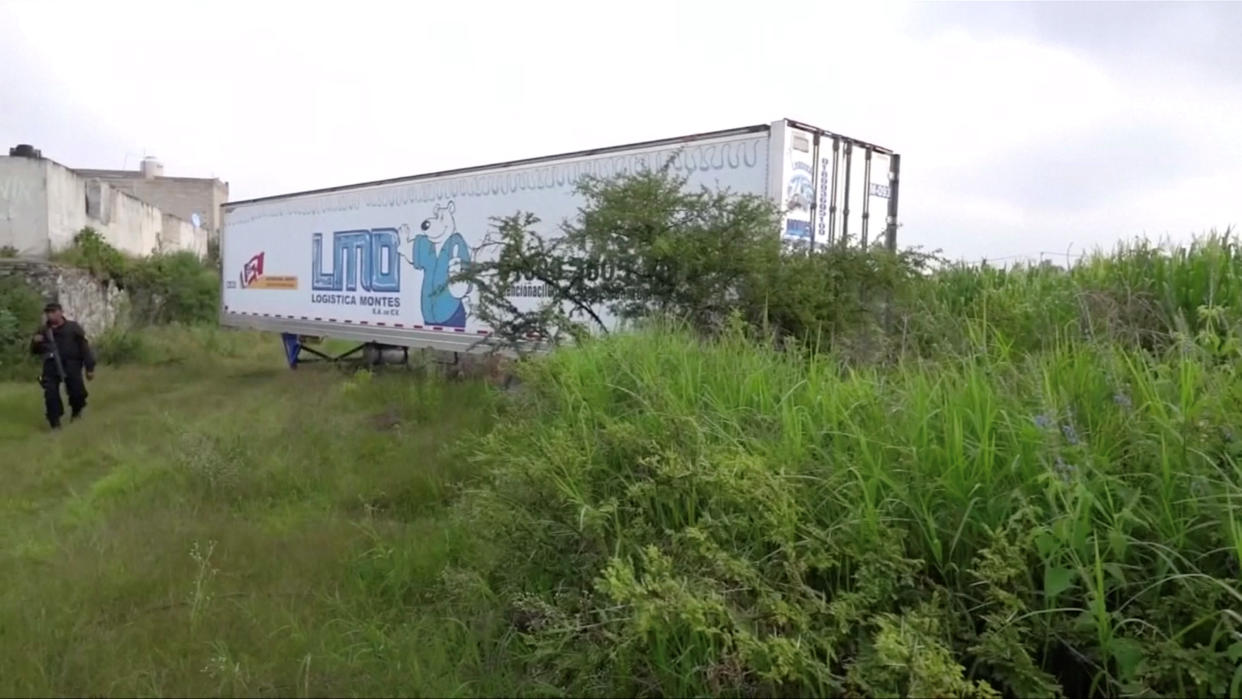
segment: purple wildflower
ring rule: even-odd
[[[1058,455],[1053,469],[1055,474],[1064,482],[1068,483],[1072,478],[1076,471],[1076,467],[1072,464],[1068,464]]]
[[[1062,427],[1062,432],[1068,442],[1072,445],[1076,445],[1079,443],[1079,439],[1073,424],[1067,422]]]

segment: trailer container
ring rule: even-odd
[[[879,242],[895,249],[900,157],[892,150],[784,118],[773,123],[626,145],[227,203],[223,206],[221,248],[223,278],[220,319],[223,326],[281,332],[292,367],[307,348],[302,337],[353,339],[363,347],[425,348],[462,352],[483,348],[491,331],[472,314],[473,291],[467,284],[445,283],[456,270],[488,252],[484,244],[495,218],[526,210],[540,218],[544,236],[555,234],[563,220],[575,216],[581,203],[574,186],[583,175],[610,176],[667,164],[694,188],[703,185],[770,197],[783,208],[781,237],[815,246],[847,241],[864,245]],[[520,285],[511,300],[520,308],[533,308],[542,302],[538,285]]]

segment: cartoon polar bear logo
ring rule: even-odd
[[[787,184],[788,207],[792,210],[810,210],[814,197],[814,189],[810,177],[801,173],[795,173]]]
[[[464,238],[457,230],[455,218],[455,202],[434,205],[430,217],[422,221],[419,232],[413,239],[413,266],[424,272],[420,296],[421,308],[425,324],[445,327],[464,328],[469,312],[468,304],[471,285],[467,282],[450,282],[451,278],[471,263],[471,252]]]

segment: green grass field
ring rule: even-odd
[[[1242,259],[1232,242],[1211,242],[1171,253],[1137,247],[1074,269],[950,270],[912,281],[865,331],[879,336],[871,359],[847,342],[818,353],[776,350],[736,328],[708,341],[662,326],[562,351],[523,366],[520,391],[392,371],[350,374],[328,367],[284,368],[276,340],[206,328],[167,328],[106,338],[100,354],[119,365],[100,370],[87,420],[49,437],[33,381],[0,383],[0,431],[4,490],[0,500],[0,695],[1045,696],[1242,696]]]
[[[446,617],[434,593],[441,569],[455,557],[461,534],[443,514],[455,486],[470,474],[468,465],[448,452],[465,434],[487,426],[490,398],[480,385],[438,383],[400,374],[353,377],[325,366],[288,371],[275,340],[207,331],[166,339],[192,343],[184,363],[101,369],[91,389],[88,418],[51,438],[42,419],[39,389],[35,383],[0,383],[0,426],[4,490],[0,504],[0,695],[440,695],[500,691],[473,636]]]

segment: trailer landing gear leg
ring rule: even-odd
[[[300,352],[302,348],[299,336],[291,333],[282,333],[281,337],[286,357],[287,362],[290,368],[296,370],[298,366]]]
[[[341,354],[334,356],[325,353],[303,343],[304,336],[290,333],[281,333],[281,339],[289,369],[297,369],[301,363],[320,361],[336,364],[351,360],[361,353],[361,361],[367,366],[376,367],[384,364],[384,352],[400,348],[402,353],[401,364],[408,365],[409,356],[407,347],[390,346],[372,342],[361,344]],[[303,352],[310,356],[306,359],[302,359]]]

